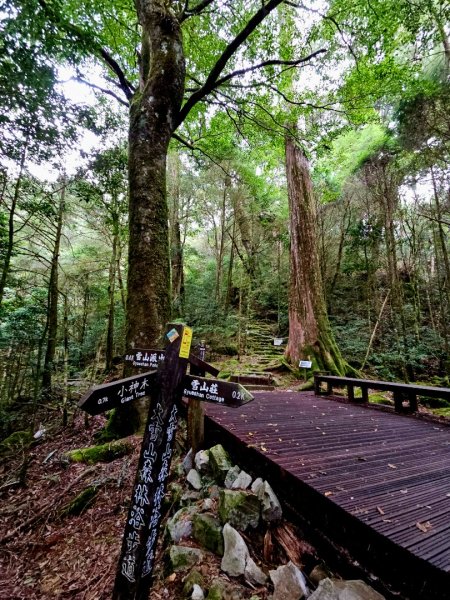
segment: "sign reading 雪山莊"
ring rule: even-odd
[[[198,400],[205,401],[232,407],[238,407],[253,400],[253,396],[240,384],[223,381],[215,379],[209,379],[190,375],[186,375],[183,380],[183,396],[187,398],[192,398]]]

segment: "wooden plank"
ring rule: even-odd
[[[393,587],[412,600],[442,600],[450,584],[450,534],[444,523],[450,523],[450,426],[422,421],[406,415],[382,412],[368,406],[332,401],[306,393],[273,392],[258,394],[253,403],[236,413],[221,406],[207,405],[207,433],[210,443],[229,442],[228,449],[238,455],[244,466],[251,467],[256,476],[262,473],[274,484],[276,493],[298,509],[303,518],[343,547],[370,572],[387,579]],[[424,533],[415,524],[431,521],[432,529]],[[436,541],[427,545],[434,535]]]

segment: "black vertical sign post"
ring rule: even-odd
[[[112,598],[116,600],[143,600],[147,598],[152,579],[152,574],[161,517],[162,502],[166,491],[166,484],[169,473],[176,429],[178,408],[176,402],[180,395],[179,390],[186,372],[192,335],[192,330],[181,324],[169,325],[166,335],[165,359],[159,368],[143,440],[131,502],[126,524]]]

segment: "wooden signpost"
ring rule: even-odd
[[[217,403],[227,406],[238,407],[252,400],[252,396],[239,384],[201,377],[206,371],[218,375],[218,370],[190,353],[192,330],[181,324],[170,325],[166,335],[166,346],[163,360],[158,361],[158,370],[145,373],[93,388],[78,402],[81,408],[94,415],[135,400],[145,395],[151,395],[152,399],[141,448],[136,477],[124,532],[112,598],[116,600],[143,600],[148,598],[148,593],[151,586],[156,547],[162,514],[162,504],[166,489],[166,483],[169,475],[178,417],[178,404],[182,396],[192,399]],[[138,351],[128,353],[129,362],[147,362],[141,360],[147,351],[139,350],[142,355],[138,359]],[[190,375],[186,375],[188,361],[192,366]],[[162,355],[162,351],[151,351],[157,354]]]

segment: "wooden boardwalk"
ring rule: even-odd
[[[373,408],[317,397],[312,393],[276,392],[255,392],[255,400],[239,409],[229,409],[215,405],[207,405],[207,434],[210,442],[223,441],[239,461],[255,473],[264,474],[289,507],[338,546],[346,548],[359,563],[409,598],[443,600],[450,599],[450,429],[448,425],[380,411]]]

